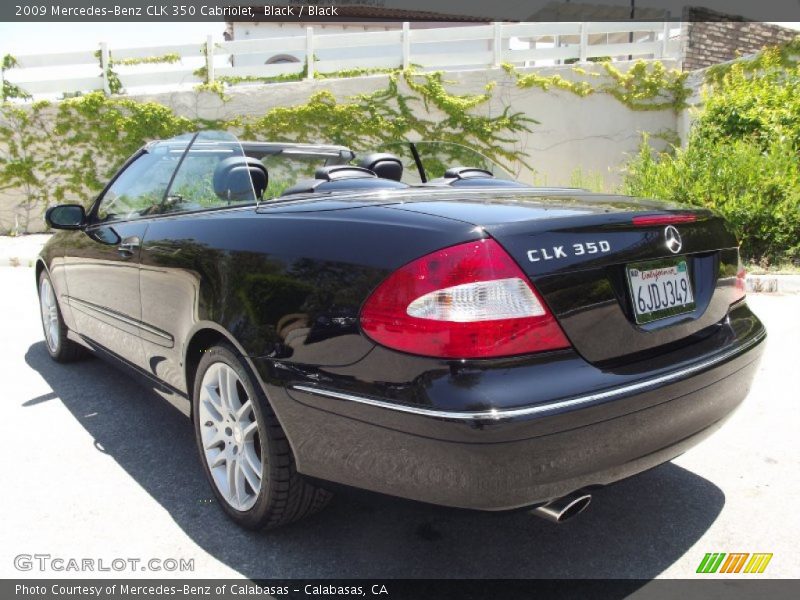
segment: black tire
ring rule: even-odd
[[[252,530],[271,529],[296,521],[312,514],[323,508],[331,498],[331,493],[310,483],[296,471],[294,458],[286,436],[260,385],[254,384],[255,378],[239,353],[231,345],[224,344],[214,346],[204,351],[195,375],[192,402],[194,430],[199,456],[211,488],[218,502],[229,517],[240,526]],[[241,511],[233,507],[220,492],[212,476],[202,441],[199,404],[201,387],[204,376],[210,367],[220,361],[235,371],[248,397],[254,399],[253,410],[258,426],[257,438],[262,462],[261,487],[254,505],[249,510]]]
[[[57,338],[51,346],[51,340],[46,329],[44,318],[42,318],[42,322],[43,332],[45,336],[45,346],[51,358],[57,362],[64,363],[72,362],[86,358],[92,355],[86,348],[67,338],[68,329],[64,321],[58,302],[57,296],[54,292],[53,296],[57,321]],[[38,282],[38,292],[41,311],[42,301],[41,295],[43,290],[43,282],[47,282],[51,289],[53,289],[51,280],[48,273],[44,269],[40,274]]]

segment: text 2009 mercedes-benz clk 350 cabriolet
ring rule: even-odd
[[[387,152],[359,156],[340,146],[236,141],[231,135],[209,132],[149,144],[131,157],[87,211],[74,204],[49,209],[48,224],[59,231],[44,248],[36,270],[47,349],[56,361],[73,360],[91,349],[145,377],[193,420],[200,457],[219,503],[238,524],[253,528],[279,526],[313,512],[328,501],[327,481],[442,505],[488,510],[528,507],[553,521],[568,518],[589,504],[589,491],[669,461],[715,430],[746,396],[762,350],[765,330],[745,302],[744,278],[735,237],[720,217],[706,210],[578,190],[524,186],[468,148],[436,143],[396,144]]]

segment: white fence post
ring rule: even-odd
[[[502,33],[501,26],[503,25],[499,22],[493,22],[493,67],[500,67],[502,62],[502,53],[503,49],[502,42]]]
[[[583,63],[587,62],[588,48],[588,31],[586,22],[582,22],[580,25],[580,33],[579,56],[579,62]]]
[[[109,53],[108,44],[105,42],[100,42],[100,63],[104,94],[108,96],[111,94],[108,74]]]
[[[211,84],[214,83],[215,78],[214,65],[214,46],[213,39],[212,35],[208,35],[206,41],[206,59],[207,79],[207,83]]]
[[[307,71],[306,80],[314,80],[315,65],[314,56],[314,48],[313,27],[310,26],[306,28],[306,49]]]
[[[402,27],[402,65],[404,70],[409,69],[411,64],[410,57],[410,22],[403,22]]]
[[[669,48],[670,22],[665,20],[663,27],[663,38],[661,48],[661,54],[660,58],[668,57]]]

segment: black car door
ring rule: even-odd
[[[227,226],[224,220],[213,216],[218,210],[255,203],[267,186],[267,170],[259,160],[245,156],[241,146],[234,136],[221,132],[207,131],[199,133],[185,154],[173,179],[159,218],[152,219],[143,243],[140,276],[143,327],[141,336],[149,374],[181,392],[192,394],[185,387],[183,360],[185,345],[198,322],[207,318],[208,298],[202,298],[201,283],[210,284],[209,280],[219,282],[212,287],[217,293],[225,287],[222,280],[232,275],[227,268],[222,268],[230,258],[227,248],[214,243]],[[254,175],[259,185],[257,191],[253,186]]]
[[[90,214],[90,222],[85,230],[73,233],[68,241],[65,256],[65,268],[69,302],[73,312],[77,331],[84,337],[139,367],[146,367],[141,339],[142,329],[139,277],[141,247],[151,216],[158,212],[169,182],[180,157],[180,152],[155,152],[146,150],[129,162],[108,187]]]

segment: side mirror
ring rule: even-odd
[[[66,204],[52,207],[47,210],[45,214],[45,221],[51,228],[56,229],[73,230],[82,228],[86,223],[86,214],[83,206],[75,204]]]

